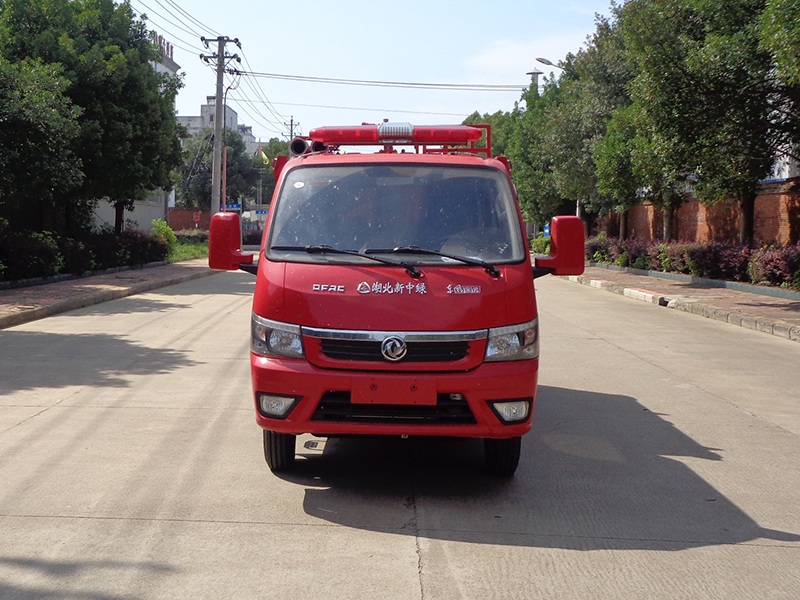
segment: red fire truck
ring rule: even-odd
[[[551,221],[551,255],[531,259],[507,159],[492,157],[488,127],[386,124],[319,128],[291,143],[292,156],[275,160],[276,189],[258,259],[241,251],[238,214],[217,212],[211,223],[209,265],[215,269],[251,271],[257,278],[252,308],[251,369],[257,422],[262,428],[266,462],[274,472],[292,468],[297,434],[327,437],[355,435],[482,437],[488,471],[501,475],[513,475],[520,459],[521,437],[530,430],[537,386],[539,331],[533,278],[549,273],[560,275],[582,274],[584,266],[583,225],[576,216],[558,216]]]

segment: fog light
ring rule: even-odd
[[[513,400],[509,400],[490,402],[490,405],[499,419],[505,423],[518,423],[527,420],[530,415],[531,399],[517,399]]]
[[[286,417],[299,399],[299,397],[285,396],[263,393],[258,393],[258,403],[260,411],[264,416],[281,419]]]

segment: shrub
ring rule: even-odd
[[[248,232],[243,232],[242,237],[242,245],[259,246],[261,245],[263,234],[263,232],[259,231],[250,231]]]
[[[665,272],[688,274],[691,272],[690,265],[688,258],[688,252],[691,246],[690,244],[672,242],[659,245],[658,256],[661,270]]]
[[[748,265],[748,273],[753,283],[787,287],[797,286],[800,270],[800,245],[795,246],[773,247],[765,247],[752,251]]]
[[[550,237],[546,237],[541,232],[538,236],[529,240],[530,246],[532,253],[542,255],[549,254],[550,250]]]
[[[0,233],[0,261],[4,266],[0,275],[7,280],[15,280],[53,276],[59,273],[63,266],[63,258],[54,237],[48,232],[13,232],[3,229]]]
[[[64,262],[62,272],[74,275],[80,275],[84,273],[95,269],[95,258],[91,248],[84,242],[64,237],[58,236],[56,241]]]
[[[587,260],[595,262],[605,263],[610,261],[609,246],[609,240],[604,233],[601,233],[597,236],[586,240],[585,245],[585,254]]]
[[[629,265],[642,270],[653,270],[654,268],[651,257],[655,248],[655,244],[639,239],[633,239],[624,241],[627,250]]]
[[[128,256],[127,252],[121,237],[116,236],[112,230],[103,230],[94,232],[88,236],[85,241],[90,248],[95,258],[95,268],[101,270],[118,267],[127,264]]]
[[[166,243],[155,234],[138,231],[126,231],[118,236],[108,229],[92,233],[85,241],[95,255],[95,267],[99,270],[128,266],[137,266],[153,262],[165,261],[169,251]]]
[[[153,233],[138,231],[126,231],[120,236],[122,243],[126,250],[127,259],[121,266],[138,266],[153,262],[158,262],[166,260],[169,252],[169,248],[166,242],[159,236]]]
[[[800,244],[781,247],[766,247],[758,249],[720,243],[650,242],[639,239],[633,239],[621,241],[601,235],[594,238],[589,238],[586,243],[586,259],[596,262],[614,264],[618,266],[678,273],[707,278],[732,281],[753,282],[779,286],[800,288]]]
[[[162,219],[156,219],[152,221],[153,229],[153,234],[160,239],[166,244],[168,252],[174,252],[178,242],[175,234],[167,222]]]
[[[208,241],[209,232],[207,231],[196,229],[188,229],[184,230],[175,231],[174,234],[178,243],[199,243]]]
[[[692,275],[706,278],[735,281],[749,281],[747,270],[750,254],[750,248],[713,242],[703,244],[692,244],[687,251],[687,261]]]

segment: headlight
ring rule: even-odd
[[[251,352],[262,356],[275,357],[304,358],[301,330],[300,326],[278,322],[262,318],[254,313],[252,317],[251,338]]]
[[[489,331],[485,356],[485,361],[489,362],[521,360],[529,360],[539,357],[538,318],[522,324],[491,329]]]

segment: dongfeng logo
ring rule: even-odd
[[[370,293],[371,289],[370,285],[366,282],[363,282],[358,285],[357,289],[358,293],[362,294],[366,294]]]
[[[405,357],[407,350],[405,340],[397,336],[391,336],[384,339],[381,345],[381,353],[386,360],[394,362],[398,361]]]

